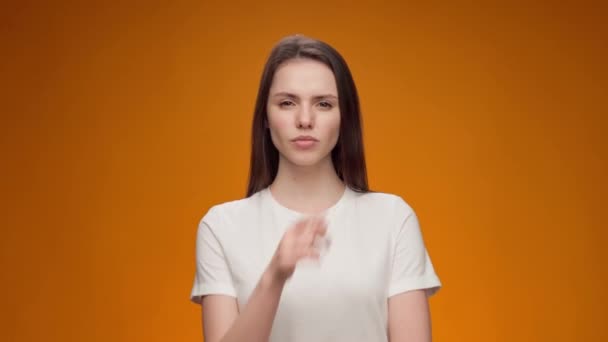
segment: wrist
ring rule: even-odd
[[[274,288],[278,287],[282,288],[286,282],[286,278],[284,277],[278,272],[271,267],[270,267],[263,273],[262,277],[262,281],[265,285],[266,287],[270,288]]]

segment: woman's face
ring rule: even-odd
[[[273,144],[278,149],[281,160],[300,166],[311,166],[331,159],[331,152],[338,140],[340,123],[340,112],[338,104],[338,96],[335,78],[331,69],[321,62],[309,59],[291,59],[280,65],[276,71],[271,85],[267,107],[268,123]]]

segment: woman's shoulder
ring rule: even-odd
[[[261,203],[261,191],[248,197],[220,202],[212,205],[202,219],[203,221],[214,220],[212,221],[219,220],[231,217],[246,217],[254,213]]]
[[[370,191],[366,192],[355,192],[355,197],[359,205],[365,208],[370,208],[383,211],[389,211],[408,214],[414,211],[411,205],[400,195],[396,193],[377,191]]]
[[[382,217],[391,220],[401,221],[410,216],[416,214],[411,205],[400,195],[396,193],[379,191],[370,191],[368,192],[355,192],[355,203],[357,212],[358,212],[364,215],[370,215],[376,217]]]

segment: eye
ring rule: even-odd
[[[319,101],[319,106],[320,106],[325,109],[329,109],[333,108],[333,106],[330,102],[324,101],[320,102]]]
[[[280,102],[279,105],[281,107],[291,106],[295,104],[292,101],[288,100],[284,100]]]

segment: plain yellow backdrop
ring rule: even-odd
[[[2,232],[0,240],[1,294],[0,341],[201,341],[200,308],[188,301],[194,273],[194,244],[197,223],[212,204],[243,197],[248,173],[250,125],[259,78],[270,48],[284,35],[301,33],[327,41],[341,52],[351,67],[361,98],[370,186],[375,190],[400,194],[418,213],[426,245],[444,286],[430,301],[435,341],[606,341],[607,276],[605,246],[608,241],[603,213],[607,203],[608,143],[605,5],[579,2],[392,3],[356,1],[254,2],[116,1],[20,1],[0,8],[2,132],[0,136]]]

